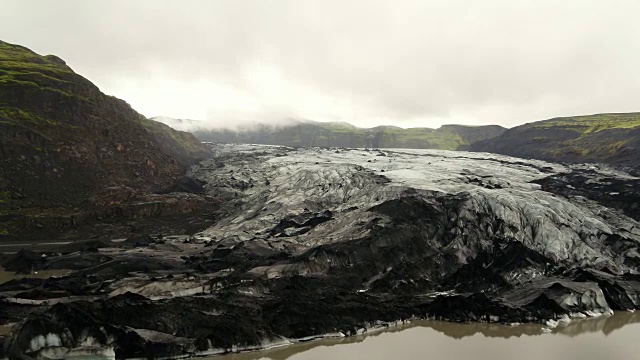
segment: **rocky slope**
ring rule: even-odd
[[[207,149],[189,133],[178,132],[163,124],[148,120],[123,101],[104,94],[88,80],[77,74],[55,55],[41,56],[23,47],[0,41],[0,205],[0,236],[19,238],[26,232],[42,229],[50,222],[50,214],[65,216],[83,210],[121,202],[144,193],[151,193],[171,189],[190,164],[209,156]],[[42,230],[43,236],[49,236],[53,233]]]
[[[559,162],[583,163],[583,162],[612,164],[640,168],[640,113],[620,113],[558,118],[530,123],[507,130],[500,136],[471,144],[468,148],[473,151],[484,151],[526,158],[531,158]]]
[[[215,157],[192,168],[191,176],[207,183],[205,191],[225,197],[225,215],[215,225],[192,237],[140,237],[117,243],[88,244],[83,252],[81,244],[42,256],[24,251],[4,260],[5,266],[39,269],[73,269],[71,274],[62,278],[16,280],[0,285],[0,323],[19,322],[5,344],[9,358],[98,354],[119,358],[159,357],[214,353],[258,348],[321,336],[346,336],[409,319],[432,318],[456,321],[515,322],[547,322],[548,327],[568,317],[594,315],[640,308],[640,224],[635,218],[638,201],[637,177],[603,166],[561,165],[488,154],[429,150],[389,150],[307,149],[245,145],[215,145]],[[595,182],[605,197],[589,192]]]
[[[437,129],[425,128],[413,128],[407,129],[391,126],[382,126],[371,128],[359,128],[347,123],[337,122],[291,121],[285,125],[277,126],[266,124],[257,124],[240,128],[236,130],[226,130],[220,129],[208,130],[198,126],[198,122],[192,120],[174,119],[166,117],[151,118],[179,129],[193,132],[201,141],[230,144],[236,143],[277,145],[301,147],[349,147],[372,148],[407,148],[456,150],[482,140],[492,138],[501,134],[506,129],[498,125],[482,126],[445,125]]]

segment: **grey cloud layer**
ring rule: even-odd
[[[598,112],[639,110],[636,98],[640,90],[640,72],[635,70],[640,60],[640,23],[635,19],[640,10],[639,1],[496,1],[178,1],[5,1],[0,16],[0,39],[25,45],[40,53],[55,53],[110,94],[124,98],[144,114],[207,118],[214,123],[235,121],[239,118],[260,118],[305,117],[320,120],[342,120],[364,125],[391,123],[402,126],[436,126],[442,123],[498,123],[509,126],[546,117]]]

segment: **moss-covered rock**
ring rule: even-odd
[[[191,134],[177,131],[147,119],[122,100],[104,94],[88,80],[77,74],[55,55],[41,56],[24,47],[0,41],[0,193],[2,197],[2,209],[0,213],[0,232],[7,233],[21,230],[10,227],[11,220],[16,216],[33,215],[45,211],[92,207],[98,197],[116,187],[129,188],[141,193],[161,191],[172,187],[176,179],[180,178],[187,166],[207,156],[208,150]]]

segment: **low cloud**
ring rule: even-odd
[[[145,115],[197,119],[214,126],[260,121],[277,123],[291,118],[325,121],[347,121],[363,127],[384,124],[436,127],[446,123],[515,125],[554,116],[638,110],[637,95],[640,91],[640,47],[638,43],[640,2],[619,0],[612,3],[597,1],[517,1],[495,0],[479,2],[449,0],[435,1],[308,1],[304,0],[256,1],[233,0],[164,2],[150,1],[66,1],[5,0],[0,15],[0,32],[2,39],[32,48],[35,52],[56,54],[106,92],[122,98]]]

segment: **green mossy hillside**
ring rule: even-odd
[[[515,156],[529,158],[535,158],[553,161],[606,163],[634,167],[640,167],[640,113],[607,113],[591,115],[556,118],[527,124],[510,129],[499,137],[474,144],[471,150],[494,152]]]
[[[500,135],[505,129],[499,126],[479,126],[445,125],[438,129],[424,128],[411,128],[407,129],[390,126],[381,126],[373,128],[359,128],[345,122],[324,122],[298,121],[287,125],[279,126],[260,125],[235,131],[227,130],[195,130],[194,133],[201,141],[221,143],[248,143],[291,146],[373,148],[406,148],[460,150],[477,141]]]
[[[587,115],[583,116],[565,117],[556,118],[548,120],[531,123],[530,126],[536,128],[555,128],[582,129],[584,133],[596,132],[608,129],[615,129],[617,128],[628,129],[640,127],[640,113],[607,113],[605,114]]]
[[[191,134],[179,132],[165,126],[159,126],[135,111],[124,101],[104,94],[88,80],[77,74],[61,59],[52,55],[42,56],[24,47],[0,41],[0,189],[2,209],[0,220],[0,234],[20,231],[11,220],[53,211],[60,213],[94,207],[96,198],[104,198],[104,194],[156,192],[171,188],[187,166],[209,155],[207,148]],[[118,192],[112,189],[130,189]]]

